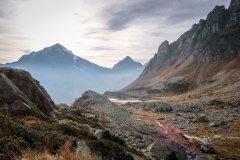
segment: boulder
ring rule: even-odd
[[[212,156],[213,155],[205,154],[198,154],[195,159],[196,160],[214,160],[217,159]]]
[[[32,78],[30,74],[27,72],[22,70],[7,68],[0,68],[0,104],[6,104],[2,106],[4,106],[8,108],[11,113],[18,114],[27,114],[31,115],[33,112],[39,115],[52,116],[52,112],[55,105],[48,94],[45,90],[39,83],[39,82]]]
[[[162,141],[161,140],[157,140],[151,144],[147,149],[148,153],[149,152],[151,156],[152,157],[157,160],[166,160],[170,158],[171,157],[175,157],[176,159],[176,156],[174,152]]]

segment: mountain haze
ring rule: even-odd
[[[35,52],[31,52],[30,54],[22,56],[17,62],[9,63],[2,66],[22,69],[28,71],[32,74],[34,78],[38,79],[50,94],[55,102],[58,103],[63,102],[68,103],[73,102],[75,98],[82,94],[85,90],[93,90],[101,93],[110,90],[116,90],[120,89],[136,79],[139,76],[143,69],[143,67],[141,64],[134,61],[129,57],[125,58],[117,64],[111,69],[107,68],[97,65],[75,55],[70,51],[60,44],[56,44],[52,46],[47,47],[42,50]]]
[[[135,70],[139,68],[142,68],[143,66],[141,63],[137,62],[136,62],[130,57],[128,56],[126,57],[122,60],[113,66],[112,71],[117,71],[121,72],[131,70]]]
[[[69,68],[84,71],[85,69],[94,71],[103,70],[108,70],[108,69],[97,65],[77,56],[60,44],[56,44],[50,47],[44,48],[44,49],[37,52],[33,52],[28,55],[25,55],[20,58],[17,62],[7,64],[5,65],[10,65],[15,66],[13,65],[20,66],[32,67],[30,66],[39,67],[46,67]]]

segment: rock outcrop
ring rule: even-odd
[[[163,42],[158,49],[158,51],[150,61],[138,79],[134,82],[122,90],[125,91],[142,90],[149,89],[168,90],[165,85],[174,80],[174,83],[182,84],[187,82],[193,84],[189,88],[200,86],[204,78],[207,82],[208,78],[222,71],[219,66],[222,66],[221,61],[230,61],[228,62],[223,62],[229,65],[231,60],[238,59],[240,56],[240,0],[232,0],[228,10],[223,6],[216,6],[207,16],[205,20],[201,19],[198,24],[194,24],[191,29],[180,36],[177,40],[170,44],[167,40]],[[211,73],[207,73],[207,68],[212,68]],[[219,62],[219,65],[215,64]]]
[[[202,61],[216,60],[220,58],[232,58],[240,56],[240,25],[240,9],[239,0],[232,0],[229,8],[227,9],[223,6],[217,6],[210,12],[205,20],[200,20],[198,24],[194,24],[191,29],[182,35],[178,40],[174,42],[169,45],[168,41],[164,41],[160,46],[157,53],[150,61],[149,65],[147,66],[142,75],[144,75],[155,67],[159,68],[165,64],[163,63],[167,60],[174,59],[175,61],[181,59],[183,60],[187,58],[192,55]]]
[[[1,68],[0,71],[0,109],[6,109],[15,114],[31,114],[46,115],[50,116],[54,106],[55,106],[54,102],[53,102],[48,94],[45,90],[39,83],[38,81],[34,80],[28,72],[21,70],[6,68]]]
[[[77,99],[76,100],[73,104],[73,107],[78,108],[82,108],[83,106],[83,108],[88,106],[97,104],[100,105],[107,103],[111,103],[108,99],[107,97],[93,91],[90,90],[83,93],[81,97]]]

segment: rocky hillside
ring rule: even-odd
[[[74,108],[89,108],[96,114],[103,113],[105,117],[105,127],[113,133],[123,139],[126,143],[128,145],[135,149],[141,153],[144,154],[147,159],[155,160],[162,159],[174,159],[183,160],[187,159],[186,149],[183,145],[168,141],[168,140],[158,135],[158,130],[154,126],[139,120],[134,119],[131,115],[132,113],[122,105],[114,103],[109,101],[107,97],[92,91],[87,91],[78,99],[77,99],[73,105]],[[137,160],[141,160],[142,159],[140,155],[135,155]]]
[[[228,10],[223,6],[217,6],[210,12],[205,20],[200,20],[198,24],[194,24],[190,30],[185,33],[176,41],[170,44],[166,40],[159,46],[158,51],[150,61],[138,79],[130,85],[124,89],[124,91],[133,92],[137,90],[140,91],[146,91],[149,93],[183,92],[201,87],[210,83],[215,83],[220,79],[225,79],[226,81],[234,79],[233,74],[237,75],[239,70],[240,44],[240,0],[232,0]],[[235,80],[230,82],[235,83]]]
[[[46,91],[28,72],[21,70],[6,68],[1,68],[0,71],[0,159],[9,160],[19,159],[26,160],[38,159],[53,160],[86,160],[115,159],[138,160],[147,158],[142,153],[128,146],[123,139],[106,130],[103,122],[99,121],[99,113],[92,111],[88,106],[75,108],[62,104],[58,106],[55,105]],[[90,90],[86,96],[81,98],[87,100],[91,94],[98,95]],[[103,100],[100,95],[98,98],[89,100],[98,103]],[[81,105],[85,103],[77,103]]]

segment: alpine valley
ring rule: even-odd
[[[156,53],[144,66],[128,56],[111,68],[102,67],[77,56],[60,44],[56,44],[39,51],[22,56],[17,62],[0,64],[0,159],[7,160],[17,159],[26,160],[175,160],[240,160],[240,154],[240,4],[240,0],[231,0],[229,7],[217,6],[207,15],[206,19],[202,19],[189,30],[181,35],[176,41],[169,43],[166,39],[158,48]],[[130,5],[122,11],[117,12],[117,7],[112,6],[107,9],[108,13],[114,10],[114,16],[120,18],[116,20],[110,18],[110,29],[121,34],[120,29],[130,27],[123,22],[142,24],[141,18],[150,17],[149,22],[153,23],[151,15],[155,15],[161,8],[169,3],[173,6],[180,3],[175,0],[167,1],[157,0],[148,0],[146,4],[144,0],[139,1],[131,1]],[[180,0],[191,12],[191,5],[206,3],[206,1],[193,0],[195,1]],[[156,12],[154,4],[158,4],[160,8]],[[139,21],[135,21],[135,17],[140,17]],[[184,17],[192,16],[183,14]],[[175,11],[169,11],[168,15]],[[101,0],[101,5],[105,3]],[[0,16],[2,15],[0,6]]]

